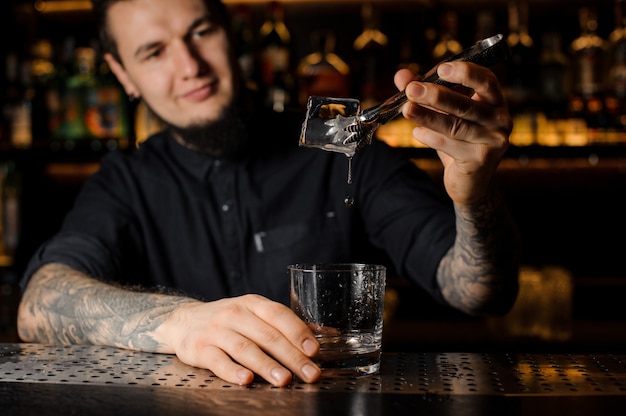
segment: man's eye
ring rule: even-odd
[[[162,51],[161,49],[155,49],[148,51],[144,56],[144,60],[149,60],[158,58],[161,55]]]
[[[203,26],[198,28],[191,34],[196,38],[208,36],[216,32],[218,32],[217,31],[219,27],[214,25],[206,25],[208,26]]]

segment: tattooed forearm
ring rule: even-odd
[[[470,314],[502,314],[510,309],[517,295],[517,277],[519,257],[519,238],[514,224],[500,198],[494,197],[479,202],[469,207],[456,206],[456,219],[457,237],[454,245],[441,262],[438,272],[438,282],[444,297],[451,305]]]
[[[116,287],[90,278],[72,268],[58,264],[51,264],[41,268],[31,279],[22,299],[18,316],[18,329],[21,338],[26,341],[54,344],[84,344],[107,345],[145,351],[161,352],[162,346],[154,336],[155,331],[179,304],[196,301],[186,297],[134,292]]]

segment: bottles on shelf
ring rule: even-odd
[[[626,131],[626,0],[615,0],[614,5],[615,26],[609,37],[609,56],[606,81],[605,100],[605,110],[609,118],[610,125],[617,131]]]
[[[536,47],[533,40],[528,31],[528,0],[509,0],[508,7],[508,30],[507,41],[511,51],[511,56],[507,63],[505,79],[503,81],[504,91],[512,111],[516,113],[522,113],[531,108],[534,104],[537,87],[537,72]]]
[[[51,132],[53,139],[72,141],[84,139],[114,139],[127,140],[129,133],[124,94],[105,62],[97,59],[95,47],[79,47],[74,50],[74,61],[73,72],[66,78],[60,94],[61,100],[62,116],[57,129]]]
[[[2,84],[2,119],[0,137],[5,146],[17,148],[60,146],[70,150],[79,141],[83,142],[92,141],[91,148],[97,150],[105,144],[109,148],[127,145],[130,135],[128,124],[129,115],[123,90],[102,59],[98,59],[96,50],[92,47],[76,47],[73,38],[66,38],[56,49],[49,39],[36,39],[22,55],[12,52],[5,54],[5,80]]]
[[[539,110],[545,113],[548,118],[559,119],[567,117],[567,101],[570,93],[569,88],[571,83],[569,71],[569,60],[562,47],[562,38],[560,33],[556,31],[548,31],[543,33],[539,58],[539,96],[541,104]]]
[[[626,0],[603,0],[602,5],[615,4],[614,14],[602,7],[600,19],[586,18],[580,33],[575,22],[579,5],[601,7],[588,0],[573,6],[565,1],[562,21],[548,20],[540,11],[529,9],[534,0],[509,0],[482,6],[444,9],[429,2],[347,2],[340,5],[312,5],[299,2],[229,2],[239,62],[248,85],[258,90],[271,108],[281,112],[289,106],[303,106],[308,95],[347,95],[361,100],[363,106],[374,105],[394,94],[393,74],[399,67],[409,67],[419,73],[429,69],[434,61],[439,61],[478,40],[499,32],[505,34],[513,52],[511,60],[496,69],[517,127],[530,133],[515,134],[516,144],[578,144],[590,142],[625,142],[626,132],[626,40],[622,7]],[[73,112],[64,107],[69,100],[65,93],[72,70],[75,45],[63,46],[63,33],[45,33],[52,26],[48,20],[39,32],[27,36],[51,36],[53,48],[51,52],[44,39],[25,39],[36,46],[12,55],[12,45],[0,46],[1,61],[18,60],[18,65],[7,65],[1,88],[3,97],[0,139],[4,144],[25,147],[48,141],[65,146],[86,138],[91,142],[104,143],[118,136],[134,136],[136,129],[127,122],[137,109],[129,104],[121,91],[99,89],[102,81],[111,88],[117,84],[99,60],[94,64],[90,97],[76,112],[84,112],[84,125],[67,123]],[[592,57],[589,47],[589,24],[596,25],[595,36],[603,36],[606,65]],[[48,122],[39,123],[43,101]],[[309,37],[313,34],[321,39],[311,48]],[[76,37],[83,48],[88,37]],[[125,115],[117,126],[118,109]],[[333,35],[322,31],[327,27],[333,27]],[[407,30],[414,21],[416,30]],[[553,11],[559,7],[546,3]]]
[[[319,96],[340,97],[348,97],[350,94],[350,84],[349,80],[350,72],[350,67],[344,60],[335,53],[335,36],[333,31],[328,29],[324,30],[316,30],[311,35],[311,41],[314,51],[303,58],[300,63],[297,69],[298,83],[298,102],[301,106],[305,106],[309,96],[315,95]]]
[[[573,90],[570,99],[569,109],[571,117],[583,119],[591,129],[608,128],[603,106],[602,91],[605,70],[604,66],[606,49],[606,41],[598,35],[598,28],[597,11],[592,6],[579,8],[580,35],[571,42],[574,75],[573,80]]]
[[[12,108],[18,94],[17,87],[17,56],[13,51],[7,53],[2,57],[4,61],[4,71],[2,81],[0,84],[3,88],[0,92],[2,99],[0,106],[0,144],[10,143],[12,118]]]
[[[490,9],[485,10],[478,10],[476,13],[476,25],[474,38],[474,42],[477,42],[494,35],[498,33],[497,28],[495,11]]]
[[[390,60],[389,45],[389,37],[381,31],[378,11],[372,3],[364,3],[361,9],[361,14],[363,27],[362,32],[354,39],[353,47],[355,54],[352,66],[354,86],[352,90],[355,97],[361,100],[361,104],[365,108],[378,103],[389,97],[393,92],[392,74],[388,65]]]
[[[266,19],[260,29],[259,34],[260,59],[262,90],[265,97],[266,104],[275,111],[282,112],[292,101],[293,81],[291,69],[291,34],[284,21],[284,7],[282,3],[274,1],[268,3]]]
[[[62,124],[66,115],[65,106],[65,90],[67,81],[74,72],[75,60],[74,56],[76,47],[76,39],[72,36],[67,36],[57,43],[56,55],[55,74],[49,81],[47,94],[48,112],[48,133],[46,138],[51,141],[59,138]]]
[[[10,265],[18,245],[21,227],[20,205],[21,197],[21,177],[16,163],[12,161],[8,161],[0,163],[0,266]]]
[[[97,139],[104,140],[117,140],[119,145],[123,147],[127,145],[128,138],[130,134],[129,119],[129,111],[127,107],[127,102],[126,95],[106,62],[102,59],[96,59],[96,87],[93,96],[96,105],[90,105],[88,108],[92,111],[87,116],[87,122],[89,130]]]
[[[48,136],[49,126],[49,101],[48,92],[50,84],[56,75],[56,67],[54,63],[54,53],[52,43],[47,39],[39,39],[31,46],[30,58],[28,62],[29,68],[25,69],[28,73],[28,94],[31,107],[31,141],[35,144],[45,141]]]
[[[592,4],[577,8],[578,30],[567,47],[563,45],[563,34],[555,29],[546,29],[542,34],[538,57],[538,72],[526,64],[532,60],[516,59],[522,48],[514,49],[511,64],[521,63],[522,72],[509,66],[505,85],[511,111],[515,117],[511,143],[522,146],[536,144],[544,146],[577,146],[626,143],[626,106],[624,98],[626,94],[626,37],[624,31],[624,0],[614,0],[615,10],[615,26],[609,42],[600,35],[597,9]],[[516,22],[523,22],[519,0],[515,0],[510,11],[510,27],[514,28]],[[523,41],[523,30],[510,30],[509,39],[517,40],[517,45],[528,43]],[[536,84],[539,88],[525,87],[526,83],[534,84],[528,78],[522,83],[524,74],[536,73],[538,77]]]
[[[458,16],[456,11],[450,9],[442,12],[439,17],[440,20],[439,25],[439,38],[432,51],[432,64],[433,66],[443,60],[459,53],[464,49],[461,43],[458,39]]]
[[[74,54],[74,65],[72,69],[72,73],[65,79],[61,94],[62,115],[60,124],[58,129],[52,132],[52,138],[64,140],[76,140],[90,138],[95,138],[88,126],[88,115],[97,109],[97,102],[94,96],[96,89],[95,64],[95,52],[92,48],[80,47],[75,49]]]
[[[32,120],[32,108],[28,93],[27,85],[30,81],[28,79],[28,68],[20,59],[19,55],[16,52],[12,51],[5,55],[5,77],[2,106],[2,128],[0,131],[2,134],[2,142],[14,147],[25,147],[30,146],[32,139],[31,126]]]
[[[235,41],[236,52],[238,63],[241,69],[243,78],[248,87],[255,90],[259,87],[255,78],[257,69],[256,60],[256,41],[252,23],[252,12],[249,6],[245,4],[237,4],[232,11],[232,28]]]

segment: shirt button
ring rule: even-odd
[[[223,206],[222,204],[222,211],[225,212],[229,211],[230,208],[228,204],[224,204]]]

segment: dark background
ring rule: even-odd
[[[575,148],[511,148],[498,174],[499,185],[519,226],[524,244],[523,260],[525,265],[540,267],[557,264],[570,272],[574,282],[573,319],[582,326],[569,345],[588,345],[592,341],[600,346],[626,345],[626,332],[623,325],[626,315],[623,300],[626,295],[625,239],[626,233],[626,151],[622,145]],[[83,166],[97,166],[98,159],[107,151],[78,150],[53,152],[48,149],[15,150],[6,148],[0,155],[0,159],[16,160],[23,172],[22,228],[23,236],[14,267],[4,270],[2,307],[5,332],[12,334],[14,307],[18,295],[14,285],[26,262],[38,245],[56,230],[86,175],[51,174],[50,166],[68,163]],[[497,32],[507,33],[507,16],[506,1],[458,1],[395,1],[375,2],[381,16],[381,30],[390,37],[389,67],[396,68],[401,40],[407,36],[413,41],[415,61],[426,67],[429,46],[427,31],[438,27],[438,17],[443,8],[452,7],[458,12],[459,38],[466,46],[474,42],[476,14],[485,9],[496,12]],[[336,52],[350,63],[354,57],[352,43],[362,29],[360,14],[361,2],[353,1],[286,3],[286,22],[292,33],[294,63],[312,51],[309,40],[310,31],[320,28],[333,28],[337,37]],[[0,55],[16,50],[25,52],[27,45],[35,39],[45,36],[57,44],[70,34],[86,45],[96,36],[89,14],[79,13],[45,16],[34,13],[14,13],[14,9],[27,10],[32,3],[5,0],[0,3],[0,26],[9,34],[0,45]],[[435,325],[426,339],[434,345],[464,346],[483,335],[484,320],[464,317],[435,305],[418,290],[394,279],[391,286],[398,288],[400,303],[395,316],[399,322],[411,322],[417,325],[440,321],[469,328],[478,328],[473,335],[458,331],[456,338],[448,330]],[[579,33],[577,11],[580,5],[597,7],[599,14],[599,34],[606,39],[614,26],[613,1],[530,1],[530,33],[539,48],[542,34],[549,29],[561,32],[564,50]],[[265,4],[250,4],[254,14],[254,26],[259,27],[264,17]],[[434,161],[435,156],[427,149],[409,151],[418,160]],[[439,170],[431,163],[430,173],[438,181]],[[399,334],[393,341],[399,346],[404,345]]]

